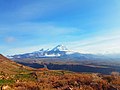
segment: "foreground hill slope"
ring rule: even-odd
[[[0,79],[0,86],[2,89],[0,90],[120,90],[120,78],[119,74],[114,72],[112,75],[105,75],[94,73],[76,73],[67,71],[59,70],[36,70],[36,71],[24,73],[25,74],[18,74],[13,77],[12,77],[8,79]]]
[[[14,74],[19,72],[21,70],[30,70],[31,68],[24,66],[13,61],[5,57],[1,54],[0,55],[0,73],[10,74]]]
[[[0,90],[120,90],[120,76],[119,72],[114,72],[110,75],[104,75],[96,73],[77,73],[68,71],[60,70],[49,70],[44,68],[36,69],[32,69],[28,67],[24,66],[20,64],[15,63],[15,62],[8,59],[2,55],[0,53]]]

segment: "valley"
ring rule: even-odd
[[[78,62],[80,63],[76,62],[78,63],[72,62],[67,62],[69,61],[65,62],[51,62],[47,63],[49,62],[44,62],[44,64],[38,63],[23,62],[19,62],[17,60],[18,63],[34,68],[43,68],[45,63],[46,66],[47,64],[48,69],[53,70],[67,70],[75,72],[84,72],[89,73],[87,72],[91,73],[95,73],[110,74],[112,72],[120,72],[120,66],[118,65],[119,66],[109,65],[101,65],[103,64],[99,65],[98,65],[94,63],[95,64],[91,63],[92,64],[85,63],[87,64],[83,63],[85,64]]]

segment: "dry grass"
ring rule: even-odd
[[[76,73],[68,71],[56,70],[47,70],[43,68],[42,69],[34,70],[28,67],[24,66],[23,66],[12,61],[8,59],[1,55],[0,56],[0,86],[1,90],[120,90],[120,77],[119,73],[115,72],[114,72],[110,75],[106,75],[91,73],[92,74],[82,73]]]
[[[12,84],[6,83],[3,84],[3,86],[5,85],[9,85],[12,89],[13,90],[120,90],[120,76],[107,75],[95,74],[88,74],[80,73],[76,73],[65,71],[34,71],[33,73],[19,74],[15,75],[15,76],[8,79],[10,83],[11,81],[9,80],[13,80],[12,82],[13,82]]]

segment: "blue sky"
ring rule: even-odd
[[[101,54],[108,53],[120,53],[120,0],[0,0],[0,49],[0,53],[7,55],[22,53],[34,51],[38,50],[42,48],[51,48],[59,44],[61,44],[65,45],[71,50],[80,51],[78,52],[85,53],[103,53]]]

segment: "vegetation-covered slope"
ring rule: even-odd
[[[66,71],[56,71],[58,70],[53,71],[49,70],[45,71],[41,71],[37,70],[36,71],[28,72],[21,74],[17,74],[11,77],[10,75],[6,77],[9,77],[10,78],[0,79],[0,84],[1,88],[6,88],[2,90],[120,90],[120,76],[116,73],[111,74],[113,75],[104,75],[92,73],[91,74],[83,73],[77,73]]]
[[[11,60],[10,60],[2,55],[0,53],[0,73],[10,74],[14,74],[17,73],[22,70],[30,70],[31,68],[24,66],[15,62]]]
[[[32,69],[28,67],[24,66],[23,66],[20,64],[18,64],[8,59],[2,55],[0,55],[0,90],[120,90],[120,77],[119,73],[115,72],[110,75],[105,75],[94,73],[77,73],[68,71],[58,70],[49,70],[44,68],[38,69]]]

